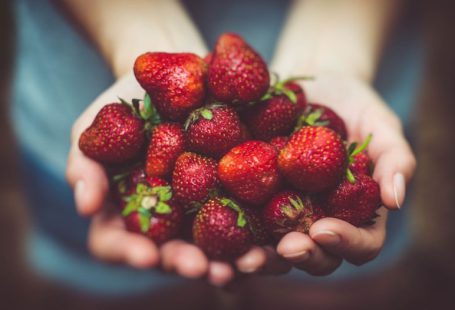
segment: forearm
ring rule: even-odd
[[[204,55],[207,49],[200,35],[179,1],[169,0],[136,0],[132,1],[114,0],[93,0],[89,1],[79,0],[64,0],[67,7],[85,29],[93,40],[117,77],[121,76],[130,71],[137,56],[145,51],[188,52],[193,52],[200,55]]]
[[[384,41],[390,25],[397,14],[400,5],[398,0],[333,0],[329,1],[323,0],[301,0],[294,3],[277,48],[272,68],[282,76],[297,75],[316,75],[322,72],[338,74],[351,74],[370,82],[374,76]]]

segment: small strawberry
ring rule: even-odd
[[[139,183],[136,187],[136,191],[130,195],[124,196],[125,205],[122,211],[122,215],[124,218],[127,229],[131,231],[143,234],[160,244],[177,236],[179,232],[183,215],[183,211],[172,197],[172,192],[170,187],[164,180],[157,178],[150,178],[147,182]]]
[[[233,260],[248,251],[253,244],[253,235],[248,224],[248,220],[243,208],[233,201],[226,198],[214,198],[205,203],[199,210],[196,216],[193,226],[193,237],[195,244],[201,248],[210,258],[221,260]]]
[[[137,157],[145,144],[144,122],[133,110],[131,106],[121,103],[112,103],[104,106],[97,114],[93,122],[81,135],[79,139],[79,148],[85,155],[103,164],[115,164],[124,163]]]
[[[231,149],[220,161],[218,165],[218,175],[224,187],[240,200],[253,205],[259,205],[267,200],[278,188],[280,184],[280,180],[277,163],[277,151],[273,146],[261,141],[248,141]]]
[[[192,53],[175,53],[151,52],[140,55],[136,60],[134,66],[134,71],[136,78],[141,86],[147,91],[161,116],[172,121],[180,121],[186,118],[189,113],[194,109],[202,105],[205,94],[205,83],[207,71],[207,65],[203,59]]]
[[[349,168],[354,175],[361,174],[363,174],[371,176],[372,174],[373,168],[373,164],[366,152],[361,152],[353,156],[353,162],[349,164]]]
[[[338,218],[348,222],[356,226],[361,226],[371,224],[376,216],[376,210],[380,207],[381,203],[380,191],[379,184],[373,180],[370,176],[362,174],[358,174],[352,182],[346,178],[333,190],[328,193],[325,199],[323,199],[327,216]]]
[[[208,73],[208,86],[210,91],[218,101],[225,102],[246,103],[259,100],[265,94],[269,87],[270,79],[268,70],[266,64],[259,54],[254,50],[238,35],[231,33],[225,33],[219,37],[212,55]]]
[[[172,186],[175,197],[186,210],[190,209],[198,206],[206,201],[212,195],[216,194],[219,189],[219,181],[217,173],[217,162],[213,159],[189,152],[185,152],[178,157],[176,161],[172,177]]]
[[[313,126],[306,126],[294,133],[286,145],[281,151],[278,160],[280,170],[290,183],[300,190],[310,192],[319,192],[327,190],[336,186],[343,176],[347,167],[347,156],[344,144],[339,135],[329,128]]]
[[[277,150],[279,152],[283,149],[288,141],[289,141],[289,137],[285,136],[278,136],[273,138],[272,138],[269,143],[274,146]]]
[[[265,225],[273,237],[278,240],[288,233],[294,231],[301,232],[307,234],[312,224],[316,221],[324,217],[324,211],[318,206],[307,196],[302,196],[295,192],[291,191],[284,191],[275,195],[267,204],[262,211],[262,215]]]
[[[233,108],[220,104],[213,104],[197,109],[191,113],[185,124],[188,140],[188,145],[190,150],[210,157],[218,158],[224,154],[241,141],[242,137],[242,130],[240,120],[236,112]]]
[[[150,141],[147,152],[146,163],[146,172],[148,176],[165,177],[171,173],[178,156],[185,151],[186,143],[186,137],[184,132],[182,126],[176,123],[162,123],[153,128],[150,137]]]
[[[347,130],[344,122],[341,117],[328,107],[320,104],[316,104],[308,104],[304,112],[299,118],[297,124],[295,128],[297,130],[304,126],[324,126],[329,128],[333,130],[339,134],[343,140],[347,140]]]

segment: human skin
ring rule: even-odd
[[[143,96],[143,91],[135,80],[131,70],[135,58],[144,51],[193,52],[202,56],[208,51],[196,28],[177,1],[157,1],[137,0],[133,2],[100,0],[91,1],[65,0],[66,5],[93,40],[112,69],[118,80],[89,105],[73,126],[72,143],[67,166],[67,179],[74,190],[78,213],[92,218],[88,242],[91,252],[102,260],[124,263],[139,268],[161,267],[165,270],[190,278],[206,277],[212,284],[222,286],[234,278],[235,268],[242,273],[266,272],[271,274],[286,272],[293,266],[317,275],[329,274],[335,270],[344,259],[356,264],[361,264],[375,258],[384,243],[387,212],[383,207],[376,224],[367,228],[357,228],[337,219],[322,219],[312,226],[309,236],[295,232],[287,234],[275,249],[255,247],[232,265],[216,261],[210,261],[198,247],[181,240],[172,240],[159,247],[146,237],[128,232],[119,216],[105,202],[109,182],[102,166],[82,154],[77,145],[80,134],[92,121],[103,105],[117,100],[118,94],[127,100]],[[370,133],[374,136],[369,148],[369,153],[376,165],[374,177],[381,185],[381,195],[387,209],[395,209],[404,202],[405,182],[410,179],[415,167],[415,159],[402,133],[400,122],[371,87],[384,36],[397,8],[397,1],[382,1],[334,0],[330,6],[324,1],[295,1],[282,35],[271,67],[282,76],[297,75],[314,75],[317,80],[303,84],[310,101],[329,105],[346,120],[349,133],[353,139],[360,140]]]

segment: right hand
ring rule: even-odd
[[[234,267],[227,263],[216,261],[210,261],[198,247],[182,240],[171,240],[159,247],[150,239],[142,235],[127,231],[120,214],[114,211],[113,206],[108,206],[105,199],[108,193],[109,181],[102,165],[84,155],[78,147],[79,136],[90,125],[98,111],[106,104],[118,101],[117,95],[128,101],[134,98],[143,98],[144,91],[136,81],[133,74],[128,74],[116,82],[96,99],[82,114],[74,123],[71,136],[72,143],[67,164],[67,180],[74,190],[75,200],[78,212],[83,216],[91,217],[92,221],[88,236],[88,246],[91,253],[96,257],[105,261],[128,264],[133,267],[145,269],[161,265],[164,270],[175,273],[187,278],[198,278],[206,276],[212,284],[221,286],[233,279],[235,272]],[[288,271],[290,267],[270,248],[253,247],[248,253],[237,259],[234,265],[242,273],[252,273],[261,269],[271,273],[279,273]]]

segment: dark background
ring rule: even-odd
[[[79,294],[34,276],[26,266],[23,253],[24,237],[30,222],[21,189],[21,183],[18,179],[15,144],[8,116],[11,71],[14,61],[14,23],[9,2],[0,0],[0,298],[0,309],[52,309],[56,308],[73,309],[121,309],[127,306],[135,309],[150,308],[257,308],[263,309],[296,307],[300,308],[337,309],[349,308],[392,309],[445,309],[455,307],[455,176],[455,108],[455,3],[451,1],[412,1],[426,49],[424,78],[417,98],[418,112],[411,129],[416,138],[415,149],[418,161],[418,168],[414,183],[415,189],[410,199],[413,238],[414,244],[402,261],[380,274],[347,283],[308,287],[300,283],[285,282],[277,278],[245,279],[226,291],[211,288],[201,280],[193,285],[165,291],[156,296],[141,296],[118,300],[91,297]]]

